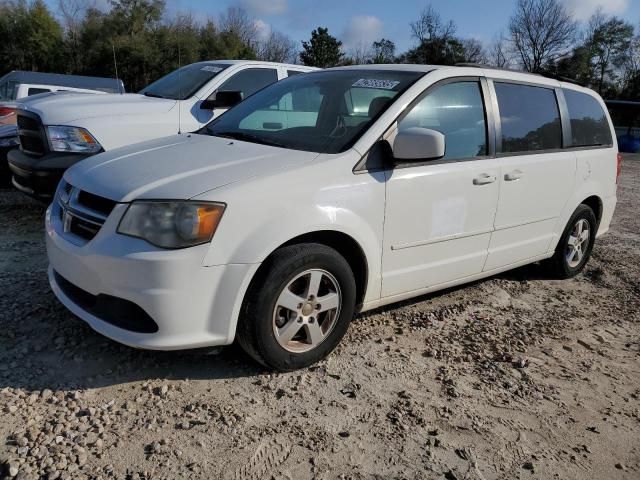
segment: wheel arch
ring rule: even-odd
[[[336,230],[319,230],[298,235],[279,245],[270,252],[265,258],[267,259],[281,248],[293,245],[308,243],[314,243],[321,244],[334,249],[343,256],[351,268],[356,281],[356,295],[358,308],[363,303],[366,293],[370,270],[365,252],[360,243],[351,236],[343,232]],[[261,265],[254,274],[251,281],[259,277],[263,270],[264,260]]]
[[[599,225],[602,218],[603,208],[603,201],[599,196],[595,195],[591,195],[583,200],[580,204],[588,205],[593,211],[596,217],[597,225]]]

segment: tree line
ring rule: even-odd
[[[414,63],[452,65],[463,63],[477,63],[566,77],[593,88],[606,97],[640,100],[640,30],[624,19],[598,11],[584,24],[578,23],[558,0],[517,0],[508,23],[489,45],[461,36],[454,21],[444,19],[430,4],[409,23],[414,45],[405,52],[397,53],[395,42],[384,37],[368,45],[357,45],[346,52],[342,43],[325,28],[319,27],[300,45],[282,32],[259,30],[257,22],[240,8],[229,8],[217,18],[199,22],[187,12],[168,20],[165,0],[110,0],[110,8],[105,12],[95,7],[95,0],[60,0],[54,15],[41,0],[0,0],[0,64],[5,71],[16,69],[102,76],[114,76],[114,58],[120,75],[129,91],[136,91],[155,79],[182,65],[201,60],[226,58],[251,59],[305,64],[324,68],[339,65],[374,63]]]

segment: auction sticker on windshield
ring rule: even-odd
[[[205,66],[201,68],[201,71],[204,71],[212,73],[218,73],[223,70],[222,69],[221,67],[211,66]]]
[[[359,79],[351,86],[354,87],[369,88],[378,89],[382,89],[391,90],[401,82],[397,81],[380,79]]]

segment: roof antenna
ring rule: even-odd
[[[181,85],[181,59],[180,36],[180,26],[178,26],[177,44],[178,46],[178,87],[179,91],[178,96],[178,134],[181,135],[181,100],[182,96]]]
[[[120,81],[118,75],[117,64],[115,50],[115,45],[112,43],[113,56],[115,72],[116,81],[117,83],[118,93],[121,94],[123,93],[121,87]]]

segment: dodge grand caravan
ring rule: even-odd
[[[255,360],[273,369],[288,370],[310,365],[328,355],[344,336],[354,313],[484,277],[544,259],[558,278],[569,278],[583,270],[597,238],[608,230],[614,209],[620,162],[611,123],[601,98],[591,90],[534,75],[479,68],[404,65],[384,66],[373,65],[330,69],[289,78],[264,89],[193,134],[178,135],[97,155],[67,170],[46,216],[50,285],[60,301],[97,331],[124,344],[147,349],[178,349],[239,343]]]

